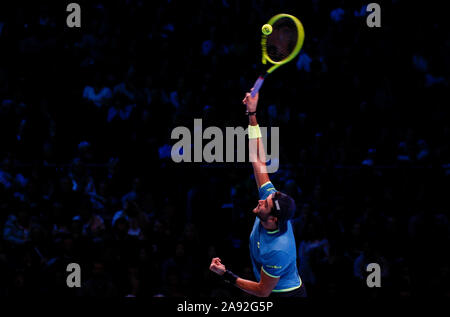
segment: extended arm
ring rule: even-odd
[[[250,132],[249,134],[249,153],[253,168],[256,182],[258,187],[258,189],[264,184],[270,180],[267,172],[265,151],[261,137],[255,138],[250,138]],[[247,107],[247,111],[251,113],[256,112],[259,95],[260,94],[256,94],[255,97],[251,97],[251,93],[247,93],[245,98],[244,98],[243,102]],[[253,127],[257,127],[258,125],[256,114],[251,114],[253,115],[249,115],[249,130]]]

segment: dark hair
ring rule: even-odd
[[[270,214],[278,218],[278,226],[281,232],[285,232],[287,229],[287,221],[293,218],[296,210],[296,205],[294,199],[288,195],[278,191],[274,194],[272,199],[273,201],[273,207]]]

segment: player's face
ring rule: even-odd
[[[271,194],[264,200],[260,200],[258,201],[258,205],[255,207],[253,211],[262,222],[267,221],[270,215],[273,205],[273,203],[272,198],[273,194]]]

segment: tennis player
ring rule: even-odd
[[[248,293],[260,297],[306,297],[306,291],[297,270],[296,259],[296,245],[292,227],[290,220],[293,216],[295,211],[295,202],[291,197],[276,190],[269,178],[267,171],[264,149],[261,137],[262,137],[256,117],[256,112],[259,93],[253,97],[248,92],[243,101],[247,108],[247,114],[249,118],[248,132],[249,136],[250,158],[252,162],[255,177],[259,192],[260,199],[253,211],[256,217],[250,237],[250,253],[253,269],[257,282],[243,279],[226,269],[220,258],[213,258],[209,269],[222,277],[228,282]]]

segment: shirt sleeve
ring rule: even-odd
[[[269,195],[276,192],[276,190],[271,182],[270,181],[260,186],[259,191],[259,196],[261,200],[265,200]]]
[[[264,257],[262,265],[262,270],[269,276],[274,278],[278,278],[282,276],[287,269],[290,263],[290,259],[289,255],[285,252],[281,251],[273,251],[268,254]]]

